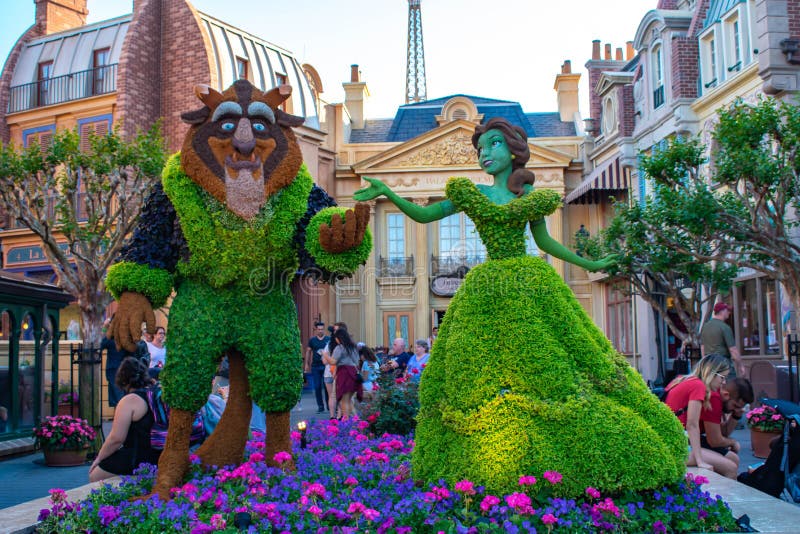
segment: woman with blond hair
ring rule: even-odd
[[[683,425],[688,435],[690,450],[686,466],[695,466],[712,470],[729,478],[737,478],[738,458],[724,456],[718,452],[701,447],[701,412],[711,408],[711,392],[718,391],[724,385],[731,370],[730,360],[724,356],[713,354],[701,359],[692,373],[675,379],[666,388],[667,396],[665,401]]]

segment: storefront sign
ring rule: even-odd
[[[462,278],[450,275],[438,276],[432,279],[431,284],[431,291],[438,296],[453,296],[461,285],[464,279]]]

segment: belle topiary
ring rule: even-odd
[[[452,178],[446,188],[446,200],[422,208],[399,197],[381,182],[367,177],[370,186],[355,193],[355,199],[364,201],[384,194],[412,219],[426,223],[462,211],[472,219],[487,249],[489,261],[472,269],[449,305],[420,384],[420,405],[413,456],[414,475],[426,481],[446,480],[452,484],[464,478],[498,493],[514,491],[520,476],[554,469],[564,476],[556,492],[565,496],[578,496],[588,485],[606,492],[650,489],[681,479],[687,447],[682,427],[671,411],[650,392],[643,381],[596,327],[556,271],[542,258],[525,256],[525,228],[529,223],[540,250],[594,272],[614,264],[614,258],[593,262],[577,256],[549,237],[543,218],[560,207],[560,197],[552,191],[533,191],[533,175],[524,168],[530,155],[525,132],[502,119],[492,119],[477,128],[473,138],[481,168],[494,177],[493,186],[477,186],[465,178]]]

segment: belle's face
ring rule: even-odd
[[[488,174],[495,175],[511,167],[512,161],[512,155],[504,137],[499,130],[492,130],[488,131],[479,137],[477,144],[478,159],[480,167]]]

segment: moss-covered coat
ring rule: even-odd
[[[524,230],[526,222],[538,220],[559,207],[558,195],[548,191],[534,191],[501,207],[492,203],[468,179],[452,179],[447,185],[447,196],[475,222],[491,260],[471,270],[448,308],[420,385],[420,407],[413,460],[414,475],[430,482],[443,478],[453,483],[466,478],[492,492],[510,492],[518,488],[518,476],[556,470],[565,476],[556,489],[565,495],[579,495],[588,485],[607,491],[654,488],[682,477],[687,446],[681,425],[666,406],[650,393],[643,381],[593,323],[562,279],[543,259],[524,256]]]

